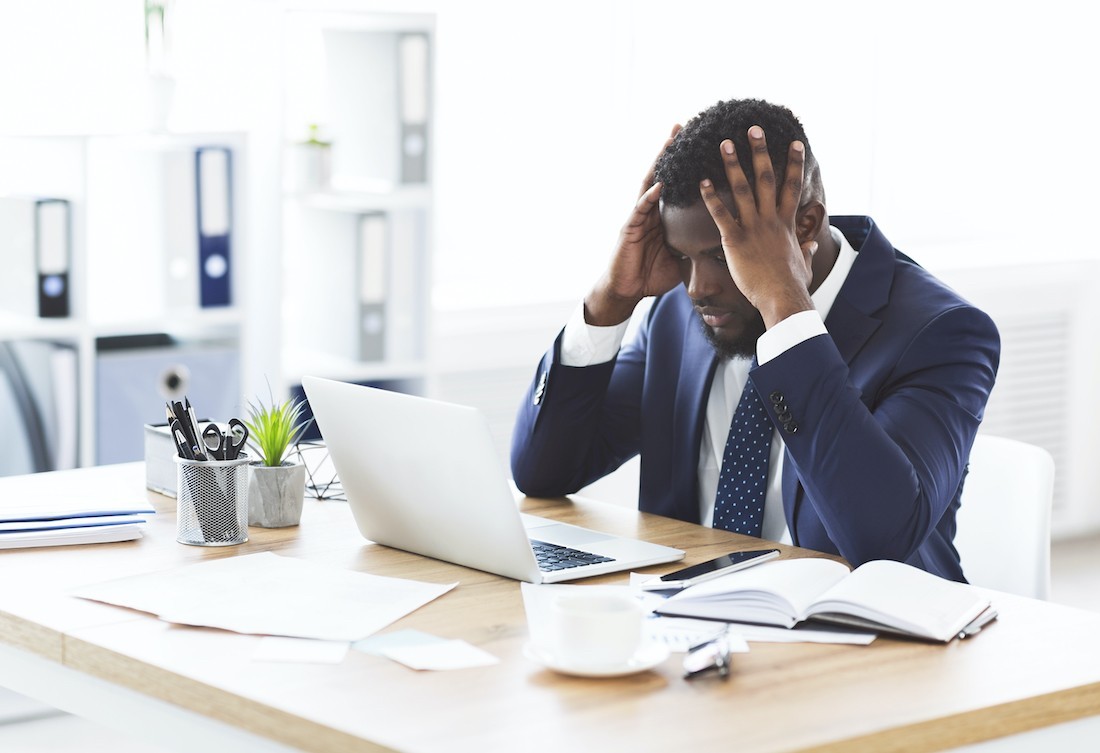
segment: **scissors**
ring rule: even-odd
[[[239,454],[249,435],[247,427],[243,422],[236,418],[231,418],[228,423],[228,432],[222,432],[220,428],[214,424],[208,424],[202,432],[203,443],[214,460],[234,460],[238,458]]]

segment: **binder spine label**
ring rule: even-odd
[[[197,217],[199,244],[200,307],[228,306],[232,304],[231,229],[231,154],[229,149],[218,147],[207,147],[196,150],[196,163]]]

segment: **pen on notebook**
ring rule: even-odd
[[[960,631],[957,637],[960,639],[968,638],[981,631],[988,623],[997,618],[998,614],[996,610],[991,607],[987,607],[983,612]]]

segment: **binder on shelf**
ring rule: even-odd
[[[429,46],[427,34],[402,34],[398,43],[399,106],[401,122],[401,182],[406,183],[422,183],[427,181],[428,135],[427,129],[429,105]]]
[[[0,278],[0,306],[13,313],[24,316],[50,318],[65,318],[71,315],[71,210],[69,201],[61,198],[5,196],[0,198],[0,256],[5,266]]]
[[[200,304],[203,308],[228,306],[232,304],[231,201],[231,152],[227,147],[197,147],[195,155],[195,182],[197,193],[197,235],[200,282],[199,290]]]
[[[150,216],[161,219],[160,228],[152,227],[153,241],[162,244],[164,256],[161,271],[164,300],[168,310],[188,310],[198,308],[200,304],[199,244],[197,227],[198,203],[200,189],[195,178],[196,153],[193,148],[165,150],[159,153],[157,177],[160,184],[159,204],[151,207]]]
[[[358,358],[363,361],[384,360],[386,353],[388,266],[388,219],[386,214],[364,214],[359,218],[357,246],[357,275],[359,282],[359,318]]]
[[[423,251],[427,245],[427,211],[420,209],[394,211],[389,217],[389,302],[386,325],[386,357],[394,362],[413,362],[423,357],[425,323],[423,313],[425,292],[424,281],[427,277],[426,260]]]
[[[132,320],[137,312],[144,317],[193,312],[204,306],[232,305],[232,165],[236,141],[223,142],[165,135],[154,139],[99,137],[89,142],[87,175],[89,204],[86,217],[87,266],[87,314],[90,321],[109,323]]]
[[[372,192],[387,191],[400,184],[422,184],[427,183],[431,108],[430,35],[422,30],[374,31],[325,28],[323,38],[330,105],[328,128],[331,135],[332,187],[337,190]]]

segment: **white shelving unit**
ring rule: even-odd
[[[306,373],[423,394],[429,377],[428,341],[432,231],[432,60],[434,17],[426,15],[288,10],[284,18],[284,114],[283,269],[285,300],[281,354],[284,386],[294,389]],[[301,144],[312,124],[326,146]],[[315,165],[292,175],[312,155]]]
[[[114,395],[126,403],[136,391],[134,384],[96,382],[104,340],[161,334],[182,342],[215,342],[239,350],[243,322],[242,309],[246,255],[243,251],[246,232],[239,210],[243,205],[247,138],[241,133],[162,134],[132,133],[0,137],[0,157],[6,169],[0,179],[0,194],[62,198],[70,204],[70,316],[52,319],[0,312],[0,341],[54,343],[76,351],[77,464],[91,466],[104,459],[96,429],[108,417],[97,415],[100,402]],[[207,308],[199,306],[197,236],[193,267],[171,273],[168,247],[173,237],[162,215],[177,207],[163,192],[167,184],[157,169],[159,157],[175,152],[193,160],[196,147],[221,146],[230,149],[229,229],[231,240],[228,272],[231,282],[230,305]],[[140,422],[117,441],[137,450],[134,459],[141,458],[141,426]],[[239,370],[220,387],[227,401],[240,402]],[[163,418],[163,396],[146,411],[144,403],[137,407],[148,422]],[[194,303],[173,301],[172,285],[177,285]],[[184,220],[196,223],[195,216],[185,213]]]

